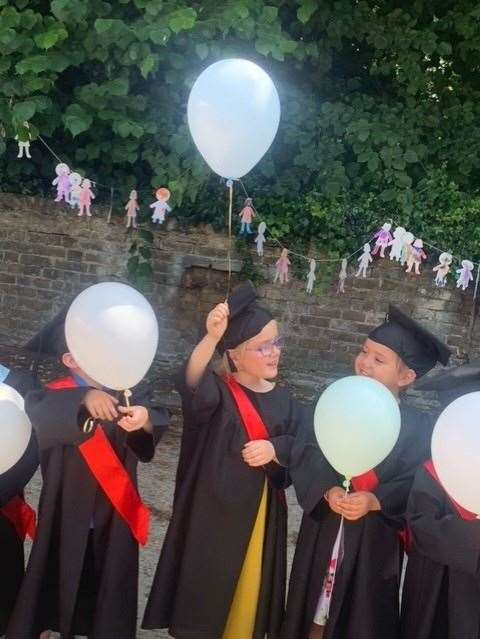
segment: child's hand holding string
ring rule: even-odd
[[[223,336],[228,324],[229,308],[226,303],[220,303],[212,309],[212,311],[207,315],[206,326],[207,332],[209,336],[218,342]]]
[[[359,491],[346,495],[342,505],[342,513],[346,520],[355,521],[361,518],[371,511],[377,511],[381,510],[380,502],[374,494],[366,491]]]
[[[329,505],[331,510],[339,515],[343,515],[342,507],[346,496],[346,492],[342,487],[335,486],[330,489],[326,492],[324,496]]]
[[[132,406],[130,407],[118,406],[118,411],[124,415],[122,418],[117,421],[118,425],[126,431],[131,432],[143,429],[147,432],[152,433],[152,425],[147,408],[143,406]]]
[[[97,389],[89,389],[84,398],[83,403],[93,419],[104,421],[114,421],[118,416],[117,408],[118,402],[116,398],[104,391]]]

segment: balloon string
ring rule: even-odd
[[[227,267],[228,271],[227,280],[227,289],[226,298],[227,300],[230,293],[231,284],[232,266],[231,259],[232,237],[232,222],[233,200],[233,180],[227,180],[227,187],[229,191],[228,219],[228,239],[227,262]]]

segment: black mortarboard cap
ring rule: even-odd
[[[258,306],[256,301],[257,297],[257,293],[255,288],[251,282],[247,281],[234,289],[227,299],[227,303],[229,307],[229,319],[227,328],[222,338],[217,347],[217,349],[221,355],[227,350],[236,348],[237,346],[256,335],[273,319],[271,314],[266,310]]]
[[[414,386],[414,390],[425,391],[436,391],[440,402],[444,407],[459,397],[472,392],[480,391],[480,359],[469,363],[445,370],[435,375],[427,377]]]
[[[24,349],[34,354],[37,364],[40,359],[47,357],[54,357],[58,359],[68,350],[65,337],[65,320],[70,305],[69,304],[64,307],[42,328],[25,345]]]
[[[388,347],[399,355],[403,362],[410,368],[414,370],[418,378],[424,375],[435,366],[437,362],[446,365],[451,354],[450,349],[438,338],[416,321],[393,305],[390,305],[386,321],[369,334],[369,338],[376,342]]]

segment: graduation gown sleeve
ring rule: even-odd
[[[313,515],[318,505],[322,503],[325,492],[335,486],[341,486],[343,479],[331,466],[319,448],[315,435],[313,424],[313,409],[304,407],[302,425],[298,430],[291,449],[289,471],[299,504],[307,514]]]
[[[189,428],[195,428],[209,423],[220,403],[221,397],[218,378],[210,367],[207,367],[196,389],[191,389],[186,382],[186,373],[187,361],[175,377],[175,386],[181,397],[185,425]]]
[[[420,468],[416,476],[415,483],[409,501],[407,513],[408,524],[412,532],[417,551],[438,563],[480,578],[480,520],[465,521],[459,515],[445,511],[445,502],[446,496],[443,490],[424,468]]]
[[[82,431],[80,421],[85,420],[89,414],[81,412],[82,401],[90,388],[83,387],[59,391],[41,390],[28,393],[25,404],[25,409],[31,420],[41,452],[57,445],[80,445],[91,437],[92,433],[87,434]]]
[[[168,410],[155,404],[152,399],[151,387],[145,385],[134,392],[132,404],[145,406],[148,410],[150,419],[152,426],[152,434],[142,429],[129,433],[127,439],[127,445],[141,462],[149,462],[154,458],[155,448],[168,426],[170,418],[170,414]]]
[[[385,460],[378,468],[378,473],[381,479],[379,486],[373,491],[381,505],[381,513],[388,523],[401,528],[405,527],[405,509],[417,470],[429,456],[432,425],[431,417],[426,413],[417,410],[405,403],[401,403],[402,426],[399,437],[393,451],[393,455]]]

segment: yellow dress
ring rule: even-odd
[[[255,623],[259,595],[260,591],[263,556],[263,549],[266,525],[267,503],[267,486],[265,482],[257,515],[232,603],[223,635],[223,639],[252,639]]]

